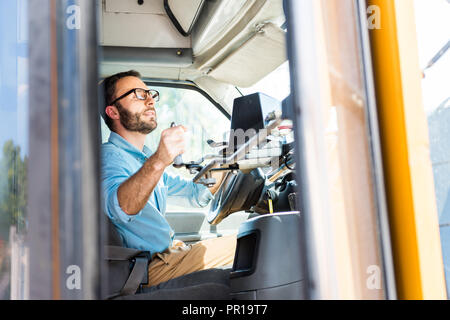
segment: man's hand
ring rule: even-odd
[[[167,167],[174,161],[175,157],[185,152],[185,132],[189,130],[181,125],[166,129],[162,131],[161,136],[160,142],[157,150],[154,155],[156,157]]]
[[[216,182],[214,186],[210,188],[209,187],[210,192],[214,195],[216,193],[220,186],[225,176],[225,172],[211,171],[211,177],[216,179]]]

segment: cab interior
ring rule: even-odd
[[[109,290],[114,299],[301,299],[303,294],[300,248],[300,216],[297,195],[293,141],[293,122],[288,118],[289,76],[286,42],[286,21],[282,0],[99,0],[100,78],[132,69],[141,73],[144,82],[151,88],[159,91],[161,99],[157,106],[158,129],[150,134],[146,143],[151,150],[157,147],[160,132],[173,121],[186,126],[191,130],[188,150],[183,156],[185,166],[178,169],[171,166],[168,170],[207,185],[210,170],[222,170],[226,176],[212,203],[205,210],[191,209],[168,199],[166,217],[174,230],[176,239],[189,243],[235,233],[238,240],[234,265],[227,268],[202,271],[171,280],[155,288],[139,289],[131,294],[120,294],[122,283]],[[109,245],[121,246],[120,238],[109,225]],[[110,132],[101,119],[102,143],[107,141]],[[240,129],[247,133],[241,142],[235,134]],[[289,248],[281,249],[286,241],[292,244]],[[289,256],[292,263],[280,263]]]

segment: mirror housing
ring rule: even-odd
[[[179,32],[185,37],[189,36],[205,2],[204,0],[164,0],[164,7],[168,16]]]

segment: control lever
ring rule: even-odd
[[[194,162],[188,163],[184,163],[181,155],[177,155],[179,156],[176,156],[173,162],[173,166],[176,168],[180,168],[184,166],[189,170],[191,174],[194,174],[199,172],[202,168],[199,164],[205,159],[203,157],[199,163]],[[206,186],[209,188],[214,186],[216,182],[216,179],[212,177],[211,172],[207,172],[205,175],[205,178],[199,179],[198,183]],[[216,156],[212,155],[207,155],[209,156],[205,156],[205,158],[213,158]],[[173,128],[172,127],[176,126],[175,122],[172,122],[170,127]],[[210,144],[210,140],[208,140],[208,144]],[[213,143],[215,142],[211,140]]]
[[[173,162],[173,166],[176,168],[181,168],[183,165],[183,160],[181,155],[177,155],[179,156],[176,156]],[[172,127],[176,126],[175,122],[172,122],[170,127]]]
[[[213,187],[216,183],[216,179],[214,178],[212,178],[211,172],[207,172],[205,175],[205,178],[203,178],[199,179],[198,183],[207,186],[209,188]]]
[[[227,142],[215,142],[214,140],[210,139],[208,140],[207,141],[208,145],[213,148],[221,147],[225,147],[229,145],[228,144]]]

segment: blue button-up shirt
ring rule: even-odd
[[[102,168],[101,173],[104,209],[121,236],[126,247],[149,251],[153,254],[157,252],[162,252],[172,244],[174,232],[165,218],[166,204],[168,197],[172,198],[179,205],[184,205],[196,207],[205,207],[213,197],[208,188],[202,185],[195,184],[191,181],[178,176],[174,176],[164,172],[162,176],[143,209],[137,215],[128,215],[119,207],[117,192],[120,185],[139,170],[152,153],[145,145],[142,152],[117,134],[111,131],[109,141],[102,145]]]

